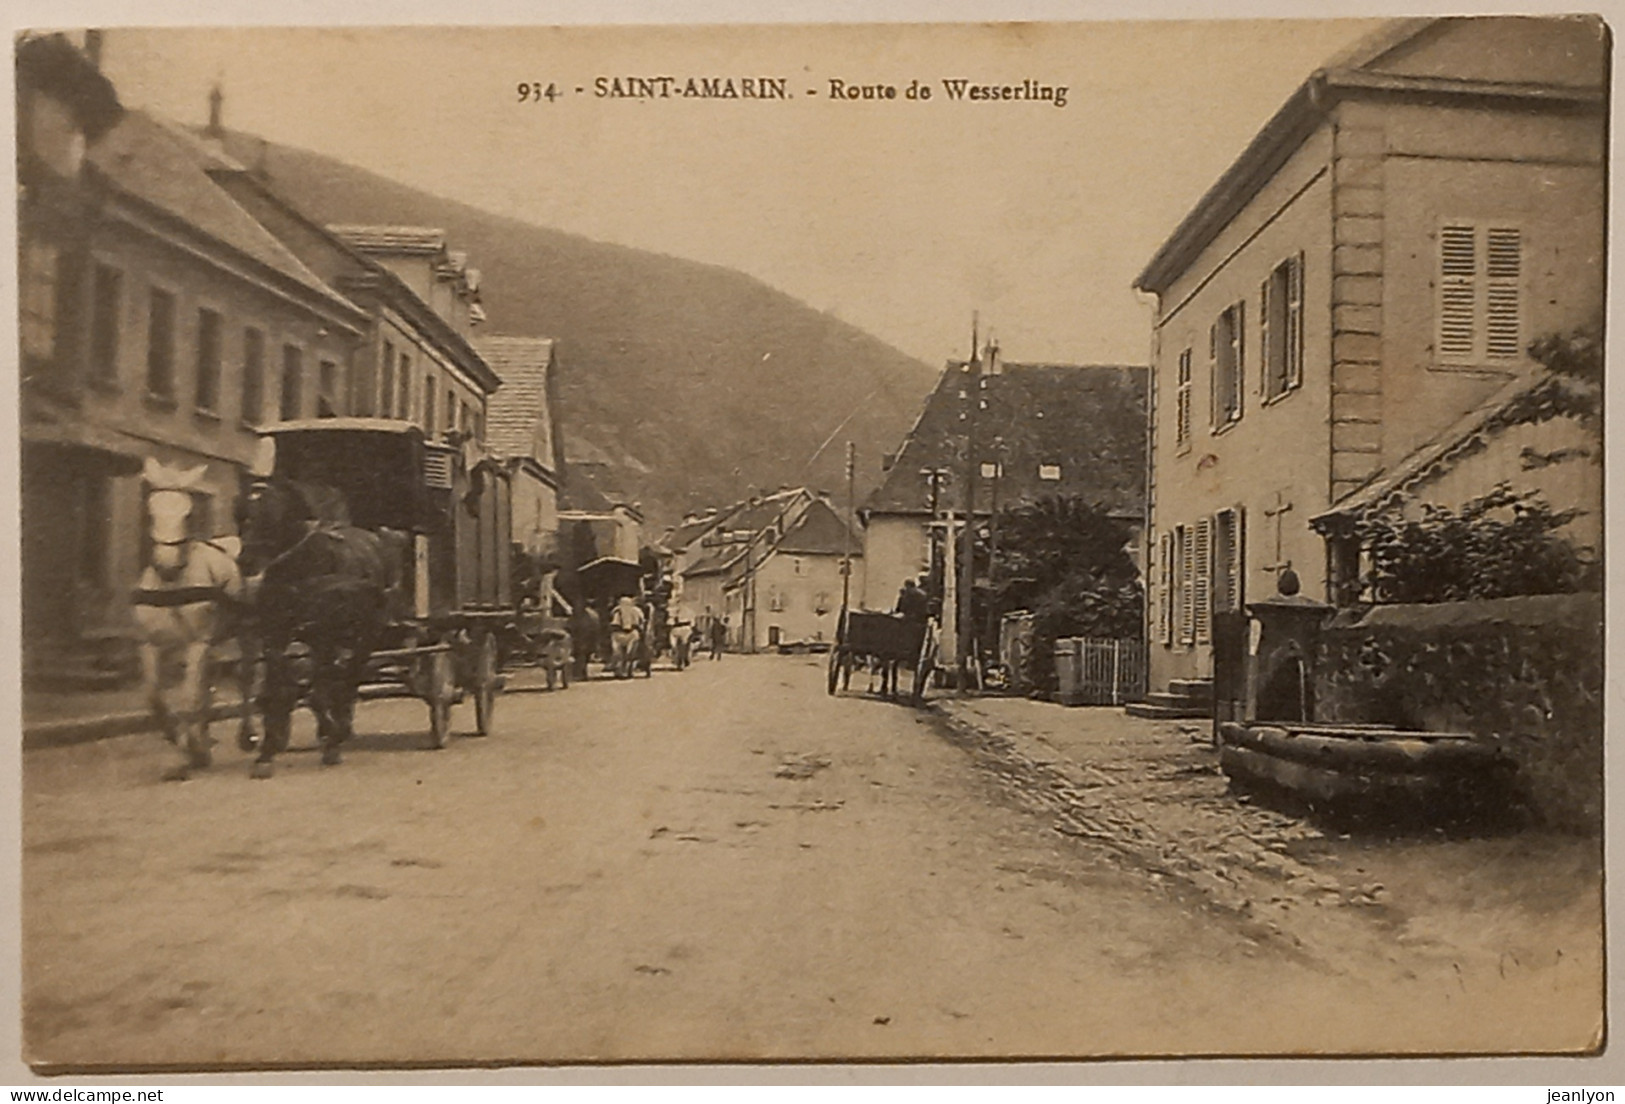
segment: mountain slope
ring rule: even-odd
[[[736,271],[582,238],[443,199],[324,156],[233,134],[227,149],[310,215],[328,223],[392,223],[437,226],[483,275],[482,294],[490,333],[544,336],[560,341],[560,418],[568,452],[608,456],[612,478],[629,498],[640,501],[652,526],[672,522],[686,510],[731,501],[756,488],[806,484],[842,495],[845,441],[857,445],[859,501],[878,480],[880,454],[898,448],[937,372],[873,337]]]

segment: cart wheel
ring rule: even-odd
[[[935,666],[936,648],[935,634],[932,627],[928,625],[915,665],[910,700],[912,706],[917,707],[921,704],[926,685]]]
[[[841,649],[837,647],[831,650],[828,664],[827,691],[829,695],[834,695],[837,690],[841,666]]]
[[[496,698],[500,685],[496,638],[488,632],[482,639],[474,676],[474,697],[476,713],[476,732],[482,736],[489,735],[492,729]]]
[[[453,681],[451,653],[442,651],[429,656],[426,700],[429,706],[430,732],[430,742],[433,749],[445,748],[450,737],[450,721],[453,698]]]

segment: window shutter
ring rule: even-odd
[[[1440,258],[1438,296],[1438,355],[1442,360],[1471,360],[1476,345],[1474,324],[1478,270],[1476,230],[1472,225],[1443,225],[1439,237]]]
[[[1273,349],[1271,341],[1279,341],[1284,335],[1272,335],[1271,328],[1272,307],[1271,290],[1275,281],[1273,274],[1262,282],[1260,290],[1260,336],[1259,340],[1260,372],[1259,394],[1268,398],[1273,394],[1271,374]]]
[[[1521,235],[1519,229],[1490,227],[1485,233],[1485,274],[1486,278],[1485,353],[1489,358],[1517,358],[1521,353],[1519,307],[1521,275]]]
[[[1298,386],[1302,383],[1303,337],[1304,256],[1301,251],[1293,259],[1289,269],[1286,331],[1284,335],[1286,360],[1286,386],[1290,388]]]
[[[1213,560],[1212,553],[1212,518],[1205,516],[1197,520],[1193,550],[1195,572],[1193,578],[1193,635],[1196,643],[1207,643],[1210,638]]]
[[[1234,573],[1231,590],[1235,610],[1241,610],[1246,603],[1245,582],[1246,577],[1245,562],[1246,536],[1245,507],[1238,505],[1232,510],[1233,528],[1233,569]]]
[[[1245,370],[1245,302],[1235,304],[1234,310],[1233,335],[1234,365],[1231,385],[1232,391],[1230,418],[1238,421],[1243,411]]]
[[[1210,326],[1209,376],[1210,390],[1210,425],[1215,428],[1221,424],[1221,409],[1218,373],[1218,323],[1216,322]]]
[[[1171,644],[1173,637],[1172,597],[1173,567],[1173,532],[1166,532],[1160,536],[1158,562],[1158,636],[1165,645]]]
[[[1193,643],[1194,611],[1193,593],[1194,561],[1192,534],[1188,526],[1178,526],[1176,541],[1179,552],[1178,574],[1179,578],[1178,592],[1180,601],[1179,618],[1179,636],[1181,643]]]

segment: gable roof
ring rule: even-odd
[[[492,335],[475,339],[475,349],[502,380],[500,388],[489,397],[486,419],[486,443],[492,450],[510,457],[531,457],[537,446],[537,425],[552,418],[548,377],[552,366],[555,343],[549,338]],[[546,455],[532,457],[550,469],[556,466],[554,435],[550,424],[545,427]]]
[[[829,504],[815,499],[788,530],[773,551],[790,554],[843,554],[849,550],[854,557],[861,556],[861,538],[857,537]]]
[[[230,162],[181,129],[140,110],[130,110],[88,150],[85,158],[98,177],[111,187],[247,258],[285,280],[353,314],[360,310],[307,267],[295,254],[211,178],[208,170],[230,166]]]
[[[1601,85],[1564,83],[1553,80],[1495,80],[1479,75],[1417,73],[1400,59],[1424,40],[1464,25],[1521,21],[1551,26],[1586,19],[1600,29],[1603,24],[1593,17],[1468,16],[1393,20],[1330,59],[1306,78],[1199,200],[1159,248],[1133,282],[1136,289],[1164,293],[1327,118],[1340,99],[1361,94],[1407,95],[1431,98],[1469,96],[1481,101],[1514,102],[1524,109],[1544,103],[1565,108],[1588,105],[1600,110],[1606,106],[1606,94]],[[1497,62],[1516,51],[1501,50]],[[1603,38],[1597,38],[1597,50],[1603,51]]]
[[[980,464],[998,461],[1003,466],[997,485],[1000,507],[1056,495],[1078,496],[1122,516],[1142,517],[1144,511],[1148,369],[1141,366],[1004,363],[998,373],[978,374],[966,361],[950,361],[882,482],[865,503],[860,513],[922,515],[930,513],[929,487],[922,471],[945,468],[950,472],[939,502],[945,508],[963,503],[965,421],[961,419],[979,376],[986,405],[979,413],[975,431],[978,442],[977,510],[988,510],[994,481],[980,478]],[[1058,465],[1060,477],[1051,481],[1040,477],[1040,465]]]
[[[747,536],[722,540],[713,550],[702,552],[695,562],[682,572],[685,577],[719,573],[726,570],[742,559],[749,548],[755,545],[761,533],[780,521],[798,499],[814,496],[805,488],[782,488],[770,495],[740,501],[692,524],[683,547],[687,547],[713,533],[741,533]],[[809,510],[818,500],[814,497]]]

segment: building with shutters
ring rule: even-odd
[[[1607,36],[1594,17],[1408,19],[1391,23],[1308,77],[1159,248],[1135,284],[1156,296],[1150,417],[1149,630],[1152,686],[1210,676],[1213,615],[1275,592],[1278,575],[1291,567],[1311,598],[1336,599],[1356,565],[1333,555],[1310,521],[1413,471],[1441,472],[1418,458],[1472,429],[1535,366],[1526,352],[1533,339],[1600,319],[1604,273]]]
[[[1081,498],[1134,525],[1137,538],[1144,519],[1145,433],[1147,369],[1142,366],[1005,363],[994,349],[985,349],[980,359],[949,361],[910,432],[885,465],[884,479],[859,510],[864,527],[864,583],[853,604],[876,610],[891,610],[905,579],[931,576],[943,566],[941,539],[932,522],[950,512],[963,516],[967,475],[966,449],[974,431],[976,455],[972,509],[979,519],[1000,509],[1061,495]],[[973,430],[967,406],[979,402]]]

